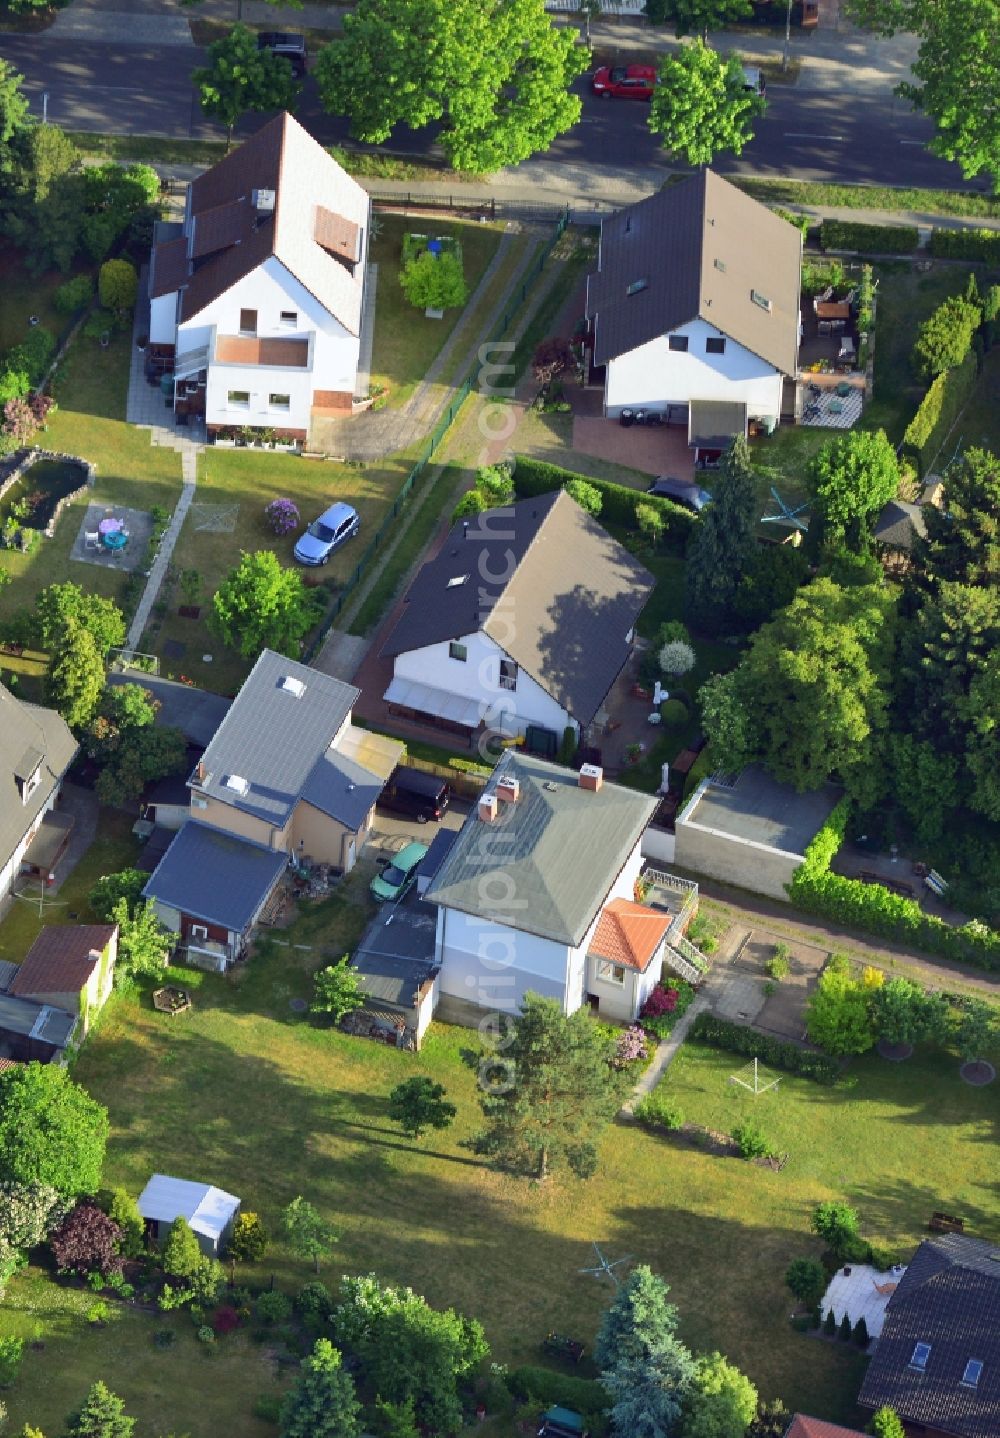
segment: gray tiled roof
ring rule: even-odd
[[[288,863],[285,851],[276,851],[189,819],[180,829],[144,888],[143,895],[205,922],[219,925],[240,934],[252,923]]]
[[[316,762],[302,789],[301,798],[350,829],[358,829],[382,792],[384,781],[352,759],[334,750],[327,750]]]
[[[883,1329],[859,1395],[861,1405],[873,1408],[889,1403],[904,1420],[963,1438],[996,1438],[1000,1431],[1000,1245],[966,1235],[950,1234],[922,1242],[888,1303]],[[978,1359],[983,1366],[976,1388],[961,1383],[969,1359]],[[917,1342],[931,1346],[924,1371],[918,1371],[909,1365]]]
[[[801,237],[796,228],[707,168],[603,220],[598,271],[588,279],[587,314],[596,319],[594,360],[601,366],[699,317],[787,376],[795,374],[798,346]],[[753,301],[752,292],[770,301],[770,310]],[[628,289],[644,281],[642,289]]]
[[[65,721],[53,710],[26,703],[16,698],[0,683],[0,871],[4,867],[35,818],[44,808],[75,755],[78,747]],[[41,779],[25,804],[22,800],[16,778],[29,778],[41,762]]]
[[[492,794],[504,774],[519,779],[521,796],[513,804],[501,800],[497,820],[485,822],[474,809],[426,893],[427,900],[576,947],[581,943],[657,806],[657,799],[605,782],[597,792],[581,789],[575,772],[530,756],[508,751],[497,766],[484,793]],[[511,909],[511,894],[516,895],[516,909]]]
[[[455,525],[439,554],[421,567],[407,594],[405,607],[381,651],[390,657],[482,630],[582,725],[591,722],[629,656],[628,635],[652,591],[653,578],[645,568],[563,491],[524,500]]]
[[[358,974],[362,991],[373,1004],[385,1004],[404,1009],[412,1009],[420,989],[436,973],[435,950],[437,910],[417,897],[412,889],[402,903],[383,906],[364,934],[350,963]]]
[[[926,526],[920,505],[900,500],[893,500],[888,502],[878,516],[874,530],[874,538],[886,547],[907,551],[911,550],[917,535],[926,536]]]
[[[356,688],[267,649],[263,651],[206,750],[202,760],[206,777],[199,787],[204,794],[280,828],[301,797],[352,828],[363,794],[349,789],[349,784],[360,785],[364,775],[365,793],[382,784],[372,775],[339,755],[323,762],[330,743],[348,717],[359,692]],[[226,782],[235,776],[248,782],[245,795]],[[304,686],[300,694],[281,688],[287,678]],[[360,815],[368,813],[373,797]]]

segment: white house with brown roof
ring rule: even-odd
[[[603,373],[605,413],[617,419],[623,408],[641,407],[663,414],[669,422],[686,423],[692,449],[721,450],[737,432],[746,435],[749,421],[775,426],[781,416],[784,382],[796,376],[800,323],[799,303],[802,237],[796,228],[707,168],[603,220],[597,271],[588,278],[587,307],[594,369]]]
[[[350,414],[357,385],[369,237],[368,195],[289,114],[283,113],[190,184],[180,232],[153,245],[149,274],[150,351],[165,367],[172,356],[176,405],[205,418],[209,434],[230,427],[270,428],[283,437],[305,440],[315,414]]]
[[[469,736],[481,728],[508,735],[523,735],[530,725],[550,731],[557,745],[569,725],[579,732],[593,721],[630,655],[636,622],[654,585],[648,570],[561,490],[492,510],[455,525],[439,553],[420,569],[406,596],[405,606],[380,652],[393,660],[393,677],[383,696],[392,713]]]

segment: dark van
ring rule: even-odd
[[[448,807],[449,795],[447,783],[435,775],[404,766],[398,766],[389,779],[378,802],[378,807],[413,817],[420,823],[440,819]]]

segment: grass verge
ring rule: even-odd
[[[898,212],[915,211],[960,217],[1000,218],[1000,199],[982,193],[870,185],[834,184],[784,179],[734,177],[730,181],[747,193],[768,203]]]

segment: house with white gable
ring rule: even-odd
[[[156,383],[160,373],[172,373],[174,410],[204,420],[210,438],[235,427],[273,429],[280,438],[305,442],[314,417],[351,415],[357,385],[370,227],[368,195],[290,114],[280,114],[189,185],[183,223],[158,227],[149,268],[150,315],[146,378]]]
[[[597,271],[588,277],[587,306],[594,378],[603,378],[605,415],[617,419],[625,408],[646,408],[687,427],[689,444],[696,452],[715,453],[755,423],[770,431],[792,409],[800,333],[800,284],[802,236],[796,228],[707,168],[603,219]],[[786,380],[792,383],[786,404]]]
[[[600,767],[585,765],[579,773],[509,749],[498,764],[477,805],[443,859],[422,899],[437,909],[434,964],[438,969],[438,1014],[449,1021],[474,1024],[488,1011],[516,1012],[528,991],[556,999],[568,1014],[587,1004],[606,1019],[634,1021],[665,969],[697,982],[701,974],[684,952],[694,955],[682,934],[697,908],[697,885],[665,874],[643,874],[642,837],[658,799],[605,781]]]
[[[531,727],[548,731],[552,753],[568,726],[579,732],[592,722],[632,652],[636,622],[654,586],[651,573],[561,490],[492,510],[455,524],[441,550],[420,569],[406,596],[405,604],[380,653],[393,659],[393,677],[382,697],[393,714],[471,738],[484,729],[521,736]]]

